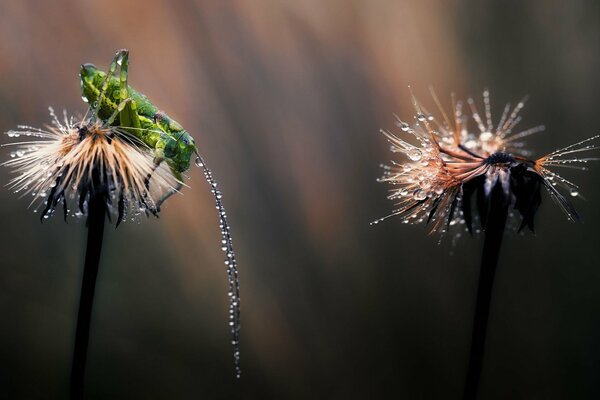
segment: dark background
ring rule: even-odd
[[[130,82],[182,124],[196,138],[224,193],[239,261],[242,290],[242,380],[235,381],[227,323],[226,280],[213,201],[197,167],[189,171],[189,189],[169,201],[160,217],[107,230],[93,319],[86,387],[89,399],[132,399],[261,398],[293,399],[404,398],[459,399],[466,368],[481,239],[464,237],[453,247],[448,239],[441,244],[421,226],[405,226],[397,218],[371,228],[369,222],[391,211],[386,186],[376,183],[380,164],[392,158],[378,128],[393,128],[394,112],[408,120],[412,114],[407,84],[428,105],[427,85],[433,85],[447,104],[451,90],[464,97],[490,87],[496,122],[504,104],[530,94],[522,127],[546,124],[547,131],[527,141],[538,155],[600,133],[600,4],[596,1],[259,1],[44,1],[0,0],[0,132],[24,123],[40,126],[48,122],[47,105],[83,114],[77,73],[80,63],[92,62],[105,69],[117,48],[130,49]],[[600,216],[600,164],[585,172],[559,171],[582,186],[583,199],[574,200],[585,221],[582,225],[570,223],[545,194],[536,235],[507,234],[495,283],[481,392],[484,399],[600,399],[600,268],[597,260]],[[66,399],[85,240],[84,221],[52,219],[41,225],[24,200],[6,190],[0,191],[0,399]],[[0,182],[6,183],[11,174],[3,167]]]

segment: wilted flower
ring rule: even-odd
[[[37,209],[42,208],[41,217],[46,218],[53,214],[56,207],[62,206],[66,217],[74,205],[79,211],[72,214],[77,216],[86,214],[90,196],[101,193],[109,213],[117,216],[117,224],[125,218],[130,210],[133,215],[159,213],[156,205],[162,194],[176,185],[177,181],[164,163],[157,167],[153,160],[152,152],[141,142],[131,135],[120,131],[118,127],[106,126],[85,118],[77,122],[64,113],[64,122],[60,121],[51,108],[52,125],[43,130],[26,126],[7,132],[8,137],[31,137],[26,141],[7,144],[16,148],[2,165],[12,168],[17,175],[8,184],[9,188],[23,196],[31,194],[33,198],[31,205]]]
[[[467,102],[477,128],[475,132],[468,130],[467,117],[463,111],[463,103],[452,98],[453,114],[446,114],[433,90],[431,94],[441,116],[435,117],[413,96],[413,104],[416,112],[412,125],[397,118],[397,125],[403,133],[402,137],[387,131],[382,131],[391,144],[391,151],[403,153],[406,158],[389,166],[384,166],[384,176],[379,180],[393,184],[389,198],[396,201],[397,208],[389,215],[373,222],[377,223],[391,216],[398,215],[406,223],[431,223],[431,231],[445,231],[449,225],[464,224],[472,232],[473,220],[479,218],[481,226],[485,228],[491,191],[498,185],[508,205],[512,203],[521,217],[519,231],[526,226],[533,231],[535,214],[541,202],[541,187],[545,187],[552,197],[571,220],[578,220],[578,215],[568,199],[556,187],[563,187],[572,196],[578,196],[579,187],[550,170],[553,166],[585,169],[582,164],[597,158],[578,157],[572,155],[600,148],[590,143],[600,136],[595,136],[536,159],[530,158],[530,152],[524,147],[523,138],[544,130],[543,125],[515,132],[525,100],[518,102],[514,108],[507,104],[497,125],[492,122],[489,92],[485,90],[483,94],[484,112],[482,117],[471,97]],[[477,197],[477,215],[472,215],[472,195]]]

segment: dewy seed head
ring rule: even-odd
[[[484,113],[482,118],[475,101],[470,98],[467,102],[471,112],[470,117],[478,128],[474,131],[469,130],[468,117],[464,111],[463,102],[452,99],[453,112],[447,113],[432,90],[432,96],[440,115],[435,117],[413,96],[412,100],[415,110],[413,125],[398,119],[396,125],[400,128],[401,134],[381,130],[390,143],[392,152],[401,153],[404,157],[384,167],[384,172],[379,181],[389,183],[391,187],[389,198],[395,201],[396,208],[391,214],[373,222],[377,223],[391,216],[397,215],[406,223],[429,223],[432,231],[444,232],[450,225],[465,225],[468,231],[472,231],[472,221],[477,218],[484,227],[486,207],[491,191],[496,185],[500,185],[507,201],[513,203],[521,217],[520,230],[526,226],[533,230],[533,219],[541,200],[541,187],[545,187],[571,220],[579,220],[574,208],[555,186],[560,186],[568,190],[573,197],[579,194],[579,188],[548,168],[564,166],[586,169],[581,165],[598,158],[565,158],[575,154],[599,149],[597,145],[591,144],[598,136],[580,142],[556,151],[537,159],[529,158],[530,152],[521,139],[544,130],[543,125],[515,132],[525,100],[520,101],[513,108],[507,103],[497,124],[493,122],[489,94],[487,90],[483,93]],[[472,194],[478,194],[478,216],[471,211]]]
[[[7,144],[16,148],[11,154],[11,159],[1,164],[11,168],[16,175],[7,185],[16,193],[33,196],[31,203],[36,209],[42,209],[41,218],[48,218],[60,204],[66,214],[78,216],[87,214],[87,208],[90,195],[99,192],[103,193],[109,212],[117,217],[117,224],[129,215],[158,214],[156,203],[163,193],[175,186],[177,182],[166,165],[156,166],[151,151],[144,145],[115,127],[107,127],[87,119],[76,122],[64,113],[64,120],[60,122],[51,108],[52,124],[44,130],[25,126],[7,133],[9,137],[31,137],[31,140]]]

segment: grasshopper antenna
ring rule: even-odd
[[[239,336],[240,330],[240,296],[237,265],[230,229],[226,216],[226,212],[222,200],[222,193],[218,188],[211,171],[207,166],[203,158],[196,149],[195,153],[196,157],[195,164],[203,170],[205,178],[211,188],[211,192],[214,197],[218,213],[219,223],[222,238],[221,242],[222,248],[226,255],[224,263],[226,265],[228,278],[229,316],[229,324],[231,331],[236,377],[239,378],[241,374],[240,361]]]

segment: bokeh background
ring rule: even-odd
[[[408,120],[412,114],[407,87],[410,83],[418,96],[431,105],[426,87],[433,85],[441,97],[475,95],[489,87],[496,119],[505,103],[530,94],[522,126],[547,125],[547,131],[528,141],[539,154],[600,133],[600,3],[593,1],[357,1],[345,0],[319,1],[61,1],[1,0],[0,5],[0,132],[24,123],[40,127],[49,121],[46,106],[84,113],[77,76],[80,63],[92,62],[106,69],[116,48],[130,49],[130,82],[194,134],[224,193],[239,260],[242,296],[242,380],[234,378],[227,318],[226,278],[213,200],[198,168],[189,171],[189,188],[166,204],[160,217],[107,230],[97,290],[86,381],[88,399],[340,399],[361,398],[453,399],[461,396],[471,330],[481,239],[464,237],[455,245],[427,235],[425,227],[402,225],[397,219],[372,227],[368,223],[391,210],[384,185],[376,183],[380,164],[392,158],[378,128],[393,128],[394,112]],[[547,196],[538,218],[538,234],[507,235],[495,283],[481,391],[484,399],[600,399],[600,272],[598,254],[600,211],[600,164],[586,172],[565,170],[565,175],[580,184],[585,198],[574,200],[585,221],[580,225],[569,223]],[[66,399],[85,241],[84,221],[53,219],[41,224],[22,199],[6,190],[0,191],[0,399]],[[6,183],[11,174],[3,167],[0,181]]]

